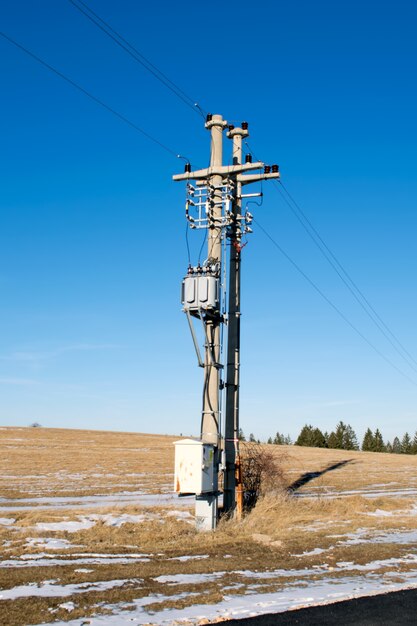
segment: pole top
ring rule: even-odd
[[[222,115],[218,114],[208,114],[207,117],[205,125],[206,129],[210,129],[214,126],[220,127],[222,130],[228,125],[226,120],[224,120]]]
[[[227,138],[231,139],[236,136],[245,137],[249,137],[249,133],[248,128],[244,129],[240,127],[230,127],[229,125],[229,129],[227,133]]]

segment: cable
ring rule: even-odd
[[[417,383],[409,376],[398,367],[375,346],[347,317],[324,293],[314,282],[275,240],[258,221],[254,219],[254,221],[272,243],[279,251],[304,278],[316,291],[336,312],[361,338],[364,341],[384,360],[393,368],[416,387],[417,387]]]
[[[417,373],[417,362],[386,324],[334,254],[323,239],[320,234],[285,187],[281,180],[278,184],[274,179],[272,182],[284,201],[290,209],[313,242],[350,292],[361,307],[374,324],[395,350],[407,364],[407,365]],[[281,191],[280,187],[282,187],[287,195],[291,200],[297,210],[295,209]],[[248,142],[245,140],[246,145],[250,149]],[[253,151],[255,158],[257,158]]]
[[[24,52],[39,63],[64,80],[69,84],[92,100],[127,124],[132,128],[140,133],[148,139],[159,146],[167,152],[177,158],[178,154],[173,150],[148,133],[136,124],[95,96],[71,79],[19,43],[1,31],[0,35],[10,43]]]
[[[191,266],[191,259],[189,242],[188,235],[189,225],[187,220],[186,226],[185,237],[187,250],[188,260],[188,265]]]
[[[404,346],[384,321],[366,297],[326,243],[292,196],[280,180],[281,186],[311,230],[328,253],[335,263],[337,267],[331,261],[323,250],[318,242],[313,236],[299,216],[285,198],[279,189],[281,195],[309,235],[322,252],[325,257],[332,266],[341,279],[371,319],[394,348],[410,366],[417,372],[417,368],[413,366],[410,360],[417,366],[417,361]],[[408,360],[402,353],[390,338],[387,333],[391,336],[403,352],[407,355]],[[347,280],[345,280],[337,268],[339,268]],[[373,318],[369,310],[372,312],[376,319]],[[362,298],[363,302],[359,299],[357,294]],[[365,302],[366,306],[362,303]]]
[[[189,107],[199,115],[205,116],[201,107],[177,85],[171,80],[156,66],[152,63],[128,41],[108,23],[96,13],[82,0],[78,0],[78,3],[73,0],[68,0],[75,8],[124,50],[137,62],[141,65]]]
[[[198,263],[200,266],[202,252],[203,252],[204,245],[207,239],[207,228],[205,228],[204,231],[204,235],[200,248],[198,258]]]

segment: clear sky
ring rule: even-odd
[[[199,434],[202,378],[179,300],[181,280],[187,266],[183,184],[171,182],[171,175],[183,169],[180,162],[0,37],[1,116],[0,191],[0,418],[1,424],[58,426],[168,433]],[[206,110],[234,121],[248,120],[254,152],[268,163],[279,162],[284,184],[390,329],[417,360],[416,295],[417,160],[416,5],[412,0],[263,2],[235,1],[212,5],[195,1],[142,3],[131,0],[88,0],[89,5]],[[410,382],[373,351],[291,266],[256,225],[243,254],[241,423],[245,432],[264,439],[278,430],[295,436],[306,421],[328,431],[341,419],[351,424],[361,438],[366,427],[380,428],[386,438],[417,430],[417,375],[374,326],[311,241],[272,184],[264,184],[264,205],[250,208],[262,225],[372,344],[415,382]],[[186,155],[195,167],[205,167],[209,154],[209,137],[201,119],[65,0],[3,0],[0,5],[1,30],[177,152]],[[201,243],[200,234],[189,233],[194,260]]]

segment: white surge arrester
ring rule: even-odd
[[[175,448],[175,468],[174,489],[176,493],[183,494],[193,494],[198,495],[213,492],[214,488],[214,446],[211,444],[206,444],[199,440],[190,438],[174,442]]]

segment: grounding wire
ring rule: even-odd
[[[304,278],[315,290],[351,328],[370,347],[385,361],[393,368],[416,387],[417,387],[417,382],[396,365],[373,344],[348,318],[316,284],[289,255],[277,242],[260,223],[259,221],[254,219],[254,221],[264,234],[287,260]]]
[[[3,32],[0,32],[0,35],[10,43],[24,52],[43,66],[48,69],[56,75],[64,80],[73,87],[85,95],[93,101],[117,117],[138,132],[173,156],[178,158],[178,153],[173,150],[151,135],[146,131],[107,104],[102,100],[95,96],[77,83],[25,47]]]
[[[402,344],[379,315],[366,297],[325,242],[317,230],[285,187],[283,183],[273,180],[274,187],[280,194],[282,198],[316,246],[336,273],[366,314],[394,349],[408,365],[412,369],[417,373],[417,362],[409,352]],[[297,210],[291,204],[282,192],[280,186],[284,189],[288,197],[290,198]],[[245,142],[248,148],[250,149],[249,144]]]
[[[140,64],[158,80],[163,84],[189,107],[199,115],[205,117],[203,109],[175,83],[171,80],[155,65],[148,60],[143,54],[108,23],[95,12],[82,0],[67,0],[72,5],[119,46],[129,54],[134,60]]]

